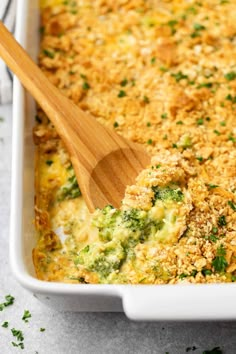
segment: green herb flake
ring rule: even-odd
[[[229,94],[224,98],[227,100],[233,102],[231,103],[236,103],[236,96],[231,96],[233,95]]]
[[[163,113],[162,115],[161,113],[161,117],[162,119],[166,119],[167,117],[167,113]]]
[[[113,124],[114,129],[115,128],[119,127],[119,123],[115,121]]]
[[[179,276],[180,279],[183,279],[187,277],[188,275],[184,273],[181,273]]]
[[[204,276],[211,275],[212,273],[213,272],[209,269],[204,269],[201,271]]]
[[[227,225],[226,219],[224,215],[223,215],[219,217],[218,220],[218,225],[222,227]]]
[[[156,60],[156,57],[152,57],[150,61],[152,63],[150,64],[155,64]]]
[[[21,342],[24,341],[24,337],[22,332],[21,330],[17,330],[14,328],[12,328],[11,331],[14,337],[16,337],[17,340]]]
[[[128,80],[126,78],[124,79],[120,82],[120,86],[124,87],[125,86],[128,84]]]
[[[220,122],[221,127],[222,126],[226,126],[226,122],[225,121],[221,121],[223,122]]]
[[[218,185],[210,184],[206,184],[207,187],[209,187],[207,188],[211,190],[212,189],[219,187]]]
[[[143,102],[147,104],[151,103],[150,102],[150,99],[146,96],[143,97]]]
[[[124,90],[120,90],[117,97],[121,98],[126,96],[127,95],[125,91]]]
[[[27,310],[25,310],[23,316],[22,315],[22,320],[26,322],[27,323],[29,318],[31,318],[32,317],[29,311]]]
[[[52,59],[55,57],[55,53],[53,51],[46,49],[44,49],[43,52],[43,54]]]
[[[2,117],[0,117],[0,122],[4,122],[4,118]]]
[[[153,140],[152,139],[148,139],[147,144],[152,145],[153,144]]]
[[[231,81],[235,79],[236,79],[236,72],[234,71],[232,71],[224,75],[225,79],[229,81]]]
[[[178,23],[178,21],[176,20],[171,20],[167,22],[167,24],[170,28],[171,29],[171,33],[172,35],[176,33],[176,31],[175,27]]]
[[[204,160],[203,157],[199,156],[195,158],[200,162],[204,162],[202,161]]]
[[[217,130],[216,129],[212,131],[214,132],[214,133],[219,136],[220,135],[222,134]]]
[[[206,28],[206,27],[198,23],[195,23],[193,26],[196,31],[199,31],[207,29]]]
[[[179,71],[179,72],[175,74],[176,73],[172,73],[171,76],[175,78],[176,82],[178,82],[184,79],[188,79],[188,76],[182,73],[182,71]]]
[[[228,140],[234,142],[232,143],[236,143],[236,139],[231,133],[228,137]]]
[[[10,323],[6,321],[4,322],[3,322],[1,326],[4,328],[8,328],[9,324]]]
[[[214,83],[208,82],[206,83],[202,83],[197,86],[197,89],[204,88],[204,87],[207,88],[212,88],[213,84]]]
[[[179,120],[181,121],[177,121],[176,124],[179,125],[183,125],[184,124],[183,121]]]
[[[49,167],[50,166],[54,163],[53,162],[52,160],[46,160],[45,164],[46,163]]]
[[[228,204],[233,211],[236,211],[236,206],[232,201],[228,201]]]
[[[4,308],[9,306],[13,304],[15,299],[14,297],[10,295],[6,295],[5,298],[6,301],[0,304],[0,311],[3,311]]]
[[[158,68],[160,69],[159,70],[163,72],[167,72],[168,70],[166,67],[162,66]]]
[[[196,125],[203,125],[204,124],[204,120],[205,119],[201,118],[199,119],[198,119],[196,123],[198,124]]]
[[[86,81],[85,81],[82,86],[83,90],[89,90],[90,88],[90,86],[88,82]]]
[[[213,266],[216,272],[224,272],[228,264],[225,258],[226,252],[226,251],[222,244],[218,247],[216,252],[216,256],[212,262],[212,266]]]
[[[40,328],[40,332],[43,332],[47,329],[44,328]]]
[[[17,344],[18,343],[12,342],[11,342],[14,347],[21,347],[19,348],[24,349],[24,343],[21,342]]]
[[[151,123],[149,122],[147,122],[146,125],[147,127],[151,127]]]

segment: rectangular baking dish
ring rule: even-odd
[[[102,285],[70,284],[46,282],[36,279],[32,259],[32,250],[36,243],[36,239],[33,221],[34,217],[34,146],[32,138],[32,128],[34,124],[35,104],[33,100],[25,91],[16,77],[14,81],[13,112],[13,142],[12,175],[11,218],[10,247],[10,261],[13,274],[22,286],[32,292],[43,302],[51,307],[65,311],[124,311],[129,318],[135,320],[203,320],[236,319],[236,309],[235,305],[236,291],[236,284],[181,285],[139,285],[135,286],[121,285]],[[18,0],[16,31],[16,37],[34,59],[37,57],[39,41],[39,9],[38,0]]]

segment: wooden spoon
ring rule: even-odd
[[[82,194],[88,207],[91,212],[97,207],[101,208],[106,205],[110,204],[118,208],[124,195],[126,186],[133,183],[138,173],[150,163],[150,157],[141,146],[125,139],[108,128],[103,126],[90,115],[83,111],[62,94],[54,87],[2,23],[0,21],[0,55],[9,67],[16,75],[27,90],[31,93],[55,126],[69,153]]]

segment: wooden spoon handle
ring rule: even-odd
[[[67,98],[59,92],[57,88],[53,86],[34,62],[6,28],[0,20],[0,55],[9,67],[16,75],[25,87],[32,95],[43,109],[55,126],[57,131],[63,140],[70,154],[80,161],[85,169],[89,171],[107,152],[112,150],[111,147],[113,146],[115,150],[122,145],[127,144],[123,138],[106,129],[94,119],[80,109]],[[76,155],[74,147],[76,143]],[[77,151],[81,152],[79,157]]]

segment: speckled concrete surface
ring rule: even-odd
[[[15,304],[0,312],[0,325],[5,321],[9,321],[9,328],[0,328],[0,354],[24,353],[29,354],[107,354],[125,353],[138,354],[150,353],[161,354],[185,354],[188,347],[198,347],[195,351],[190,350],[188,353],[202,354],[204,350],[220,346],[224,354],[236,354],[236,322],[178,323],[174,322],[164,323],[130,322],[122,313],[80,313],[56,312],[44,306],[31,294],[20,287],[14,279],[9,268],[8,257],[10,183],[11,173],[10,169],[11,157],[11,106],[0,107],[0,117],[4,117],[4,122],[0,122],[0,303],[8,293],[16,297]],[[25,350],[13,347],[11,343],[14,339],[11,332],[12,327],[22,330],[25,338],[24,342]],[[21,318],[26,308],[33,314],[28,323],[24,323]],[[45,332],[40,332],[41,327],[45,328]]]

